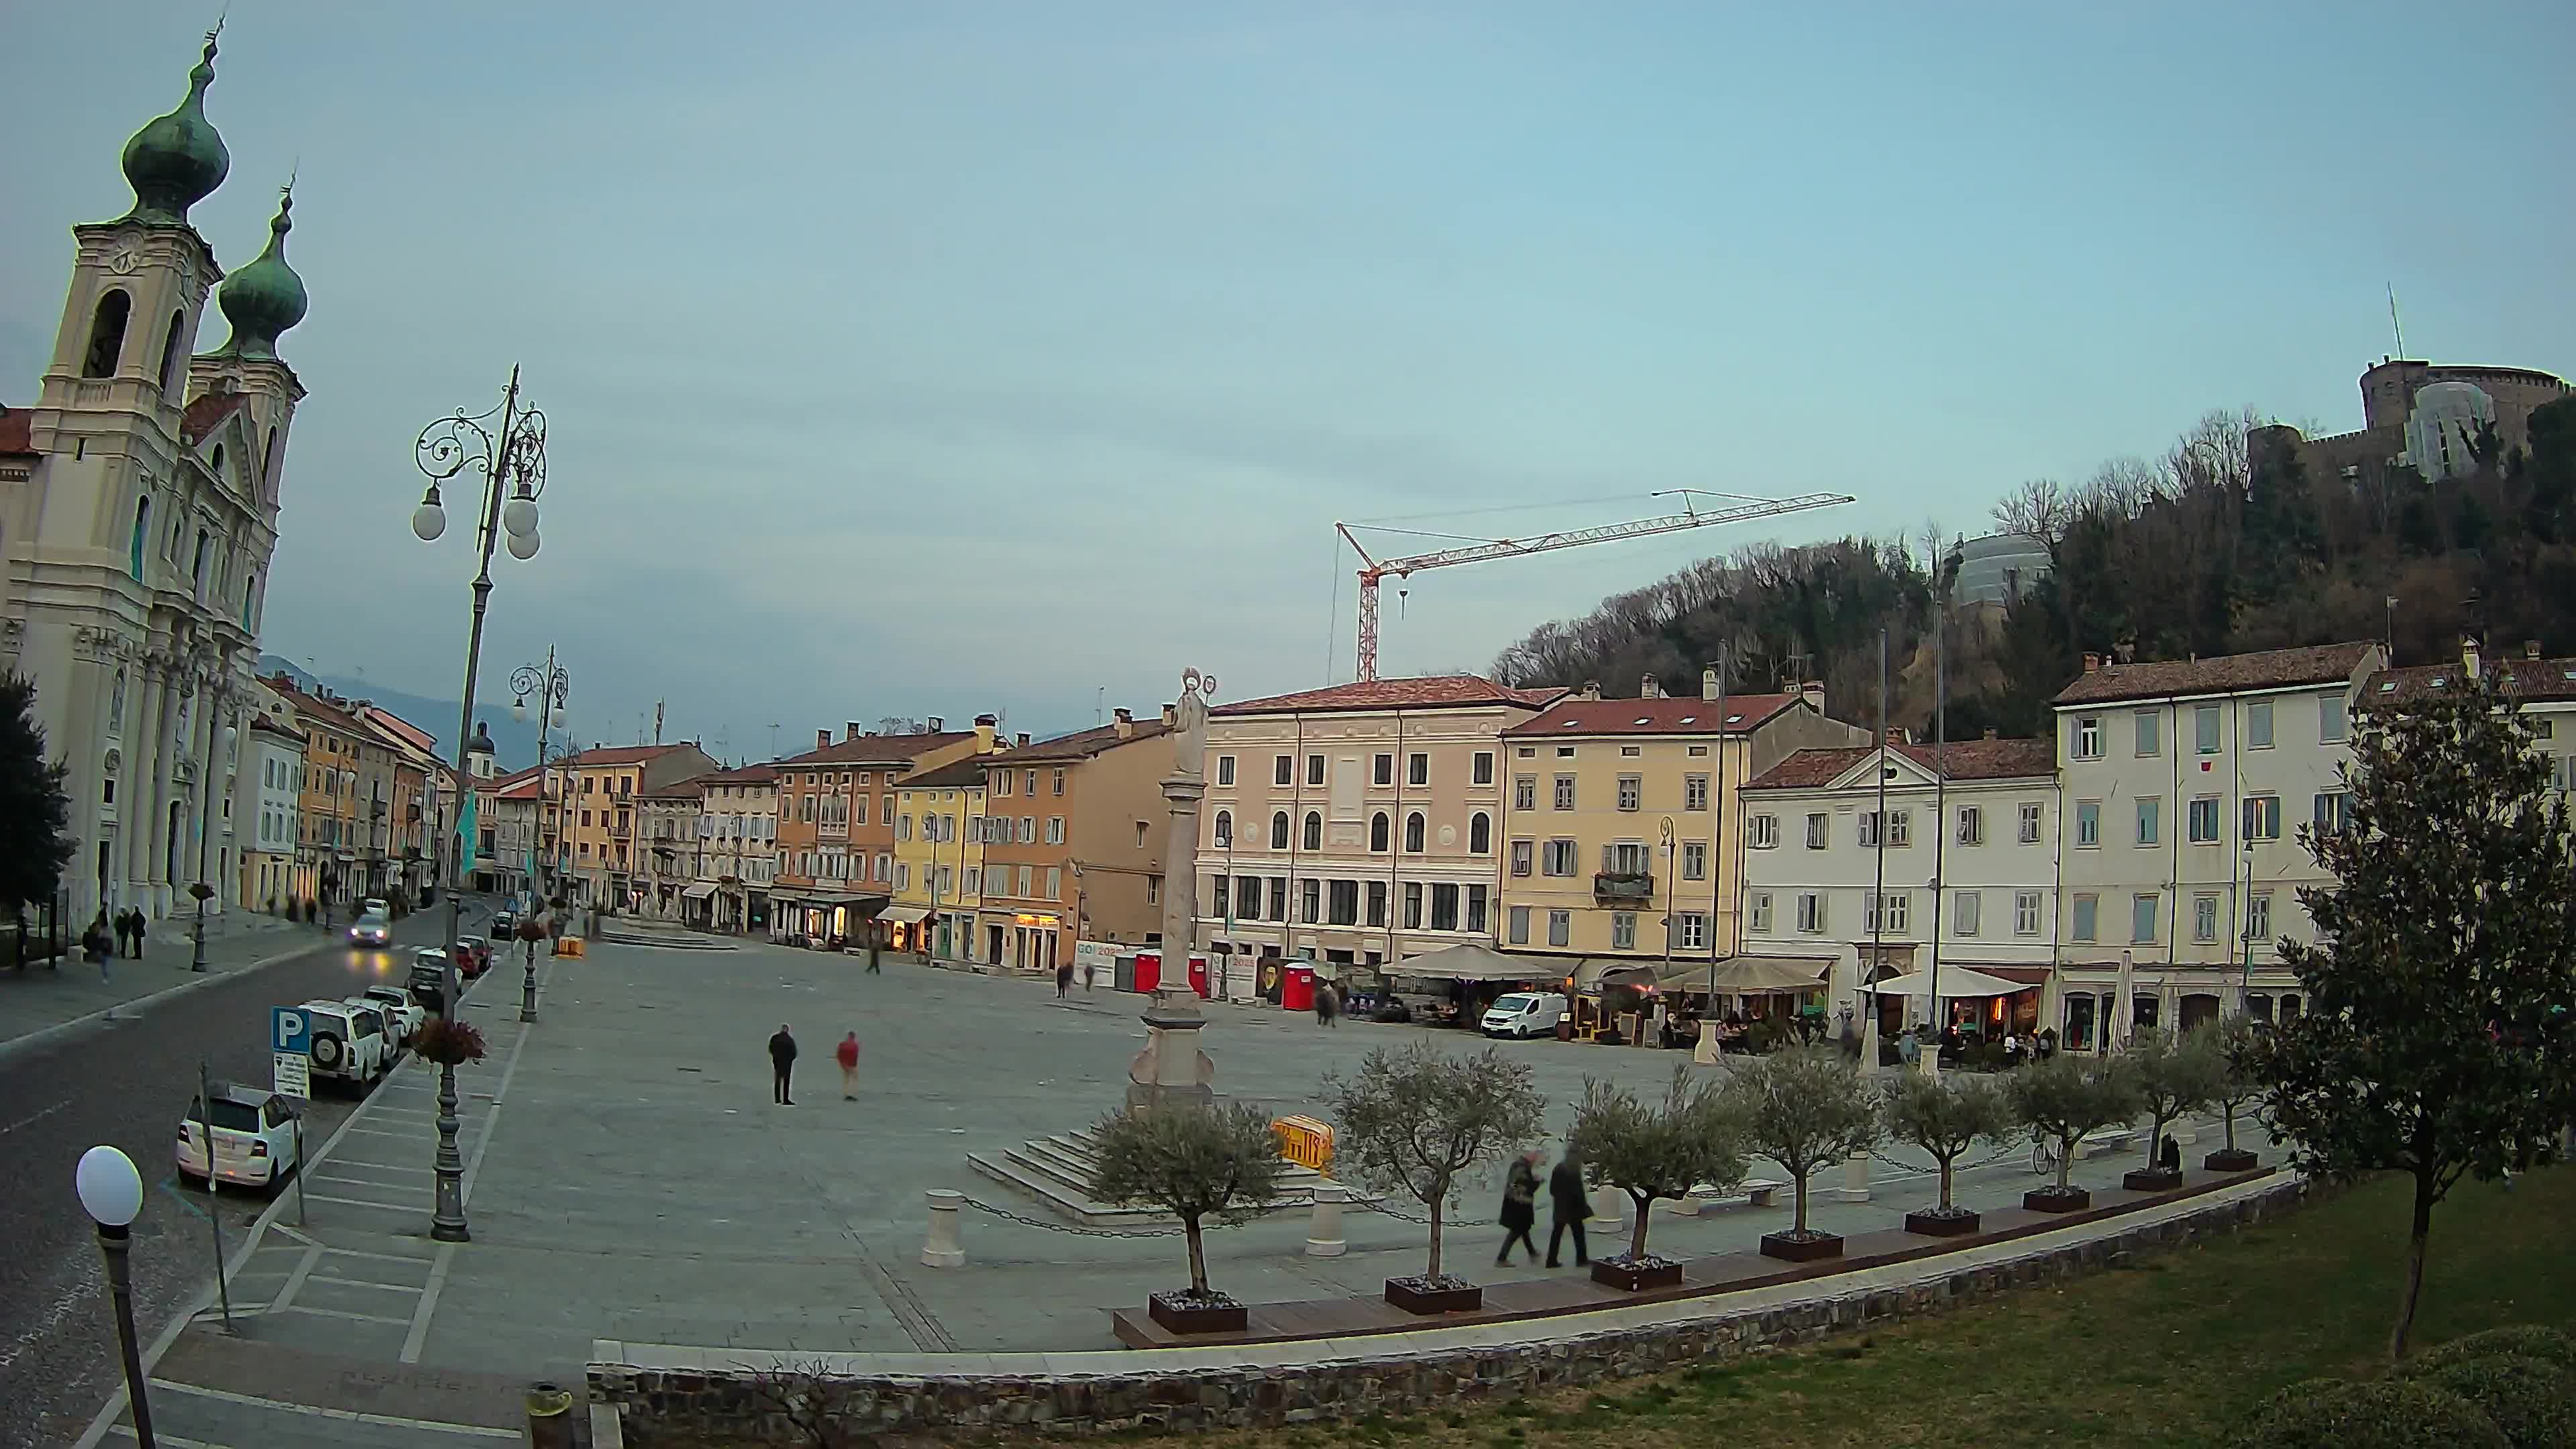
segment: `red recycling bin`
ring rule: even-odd
[[[1310,966],[1289,965],[1284,970],[1281,1005],[1285,1010],[1298,1011],[1312,1010],[1314,1006],[1315,976]]]
[[[1210,998],[1211,991],[1209,962],[1204,955],[1192,954],[1188,961],[1188,979],[1195,993],[1202,999]]]

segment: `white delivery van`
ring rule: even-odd
[[[1522,1038],[1554,1034],[1558,1023],[1567,1017],[1568,1001],[1564,995],[1551,992],[1514,992],[1497,999],[1481,1017],[1481,1028],[1486,1035]]]

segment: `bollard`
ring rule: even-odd
[[[1625,1223],[1632,1201],[1626,1190],[1604,1183],[1594,1189],[1591,1197],[1592,1209],[1591,1223],[1615,1226]]]
[[[1857,1152],[1847,1157],[1844,1164],[1843,1185],[1832,1193],[1835,1200],[1841,1202],[1861,1202],[1870,1200],[1870,1172],[1871,1160],[1868,1152]]]
[[[1321,1183],[1313,1189],[1312,1214],[1304,1251],[1307,1256],[1327,1257],[1342,1256],[1347,1250],[1343,1226],[1344,1204],[1348,1195],[1347,1189],[1337,1184]]]
[[[961,1241],[959,1217],[964,1199],[962,1193],[951,1190],[932,1189],[925,1192],[929,1210],[928,1234],[920,1258],[921,1264],[934,1268],[964,1267],[966,1260]]]
[[[537,1381],[530,1384],[524,1395],[527,1441],[532,1449],[574,1449],[573,1393],[553,1382]]]

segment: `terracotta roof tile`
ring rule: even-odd
[[[1355,682],[1300,692],[1229,703],[1210,710],[1213,716],[1230,716],[1281,713],[1468,707],[1501,704],[1540,708],[1566,693],[1562,688],[1515,689],[1476,675],[1442,675]]]
[[[2504,693],[2513,698],[2548,701],[2576,700],[2576,658],[2539,659],[2512,657],[2485,659],[2484,672],[2505,678]],[[2455,689],[2465,676],[2464,666],[2456,661],[2444,664],[2405,667],[2380,671],[2365,686],[2361,703],[2365,709],[2375,702],[2431,697],[2446,689]]]
[[[2055,772],[2054,739],[1980,739],[1951,742],[1937,750],[1930,744],[1913,743],[1891,746],[1895,751],[1931,772],[1943,772],[1952,781],[2049,777]],[[1877,752],[1875,746],[1799,750],[1741,788],[1747,790],[1821,787]]]
[[[249,401],[248,393],[230,392],[203,394],[188,404],[182,415],[181,431],[184,441],[192,447],[208,436],[227,418],[244,407]]]
[[[34,451],[32,440],[32,412],[27,409],[11,409],[0,406],[0,454],[15,455],[32,455]]]
[[[2189,696],[2328,683],[2349,679],[2376,645],[2365,641],[2275,650],[2191,660],[2109,664],[2077,677],[2060,691],[2054,701],[2058,706],[2171,696]]]
[[[700,783],[711,785],[757,784],[775,784],[778,774],[777,768],[767,764],[753,764],[734,770],[714,772],[698,777]]]
[[[645,763],[677,750],[688,748],[687,744],[666,744],[624,747],[596,747],[579,753],[561,762],[565,765],[582,768],[630,765]]]
[[[1538,715],[1501,732],[1510,737],[1633,735],[1637,736],[1742,733],[1757,728],[1777,714],[1796,705],[1802,697],[1795,694],[1730,695],[1721,709],[1717,702],[1688,697],[1589,700],[1561,698]]]
[[[1075,732],[982,757],[988,763],[1007,765],[1023,763],[1061,762],[1086,759],[1119,745],[1168,735],[1170,728],[1158,717],[1134,721],[1130,734],[1122,738],[1113,724]]]
[[[772,762],[777,769],[813,767],[851,763],[879,764],[901,762],[949,745],[976,738],[972,731],[936,733],[862,735],[854,739],[844,739],[802,754]]]

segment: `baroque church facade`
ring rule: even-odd
[[[187,888],[202,879],[227,900],[251,826],[228,809],[245,751],[264,588],[277,537],[281,473],[295,409],[306,393],[277,343],[306,313],[305,287],[284,258],[293,197],[282,196],[264,252],[229,277],[187,215],[226,178],[230,157],[204,110],[217,47],[210,34],[180,106],[137,131],[121,155],[135,205],[118,220],[74,226],[76,250],[57,339],[34,406],[0,411],[0,664],[34,680],[48,749],[66,764],[70,830],[78,849],[61,882],[74,928],[97,912],[139,907],[156,918],[195,910]],[[210,299],[230,328],[221,346],[197,350]]]

